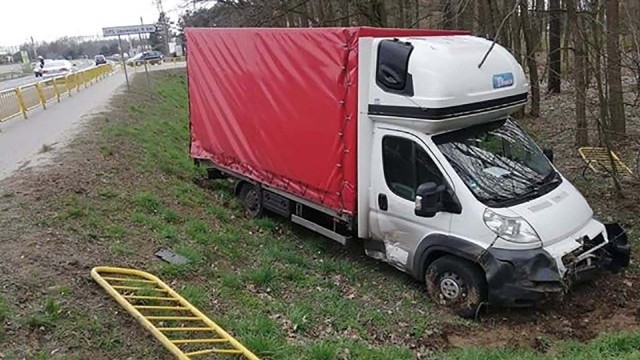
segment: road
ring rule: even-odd
[[[24,77],[2,81],[0,81],[0,91],[30,84],[38,81],[41,79],[36,79],[34,75],[31,74]],[[88,68],[94,64],[91,60],[78,60],[71,62],[77,65],[76,66],[77,70]],[[18,72],[20,69],[18,67]]]
[[[9,73],[14,72],[12,73],[20,72],[21,70],[21,65],[19,64],[7,64],[9,65],[4,65],[0,66],[0,74]]]
[[[117,72],[107,78],[63,100],[59,103],[51,103],[46,110],[36,110],[29,113],[29,119],[18,117],[0,124],[0,180],[4,179],[17,170],[45,163],[54,155],[56,150],[65,146],[79,130],[81,125],[93,115],[105,108],[114,93],[125,90],[125,78],[123,72]],[[174,68],[175,64],[163,64],[165,65],[151,67],[151,71]],[[143,76],[144,72],[138,72],[136,76]],[[184,63],[177,65],[184,68]],[[45,144],[47,150],[43,151]],[[52,147],[54,151],[48,151]]]

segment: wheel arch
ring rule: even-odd
[[[243,179],[238,179],[236,182],[234,189],[234,194],[235,196],[239,196],[242,189],[245,185],[254,186],[258,186],[261,191],[262,189],[258,183],[257,183]]]
[[[440,257],[450,255],[466,260],[476,265],[483,273],[486,277],[486,273],[479,260],[485,250],[481,247],[468,241],[448,235],[442,234],[429,234],[420,243],[416,251],[413,259],[412,270],[413,276],[420,281],[424,281],[425,272],[428,265]]]

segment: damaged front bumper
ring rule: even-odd
[[[490,248],[483,254],[480,263],[485,271],[488,285],[488,299],[490,304],[519,307],[524,306],[530,306],[552,295],[565,292],[575,283],[592,278],[594,274],[603,269],[616,273],[628,266],[630,259],[630,249],[626,233],[618,224],[605,224],[608,241],[601,234],[591,239],[585,238],[580,247],[562,256],[560,262],[543,249],[525,250],[510,250]]]

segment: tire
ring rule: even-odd
[[[239,197],[241,202],[250,218],[255,218],[261,216],[263,212],[262,199],[261,193],[259,187],[249,183],[244,183],[241,188],[239,193]]]
[[[464,318],[475,318],[478,308],[486,300],[486,290],[487,286],[484,274],[478,266],[471,262],[461,258],[447,255],[439,258],[429,264],[426,270],[425,277],[427,291],[430,297],[438,303],[447,306],[458,315]]]

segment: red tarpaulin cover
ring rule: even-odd
[[[190,153],[193,158],[210,160],[219,166],[343,213],[352,214],[356,209],[357,160],[356,153],[357,125],[358,37],[428,36],[466,34],[453,31],[362,28],[232,28],[189,28],[185,31],[187,42],[187,65],[189,85],[191,138]]]

